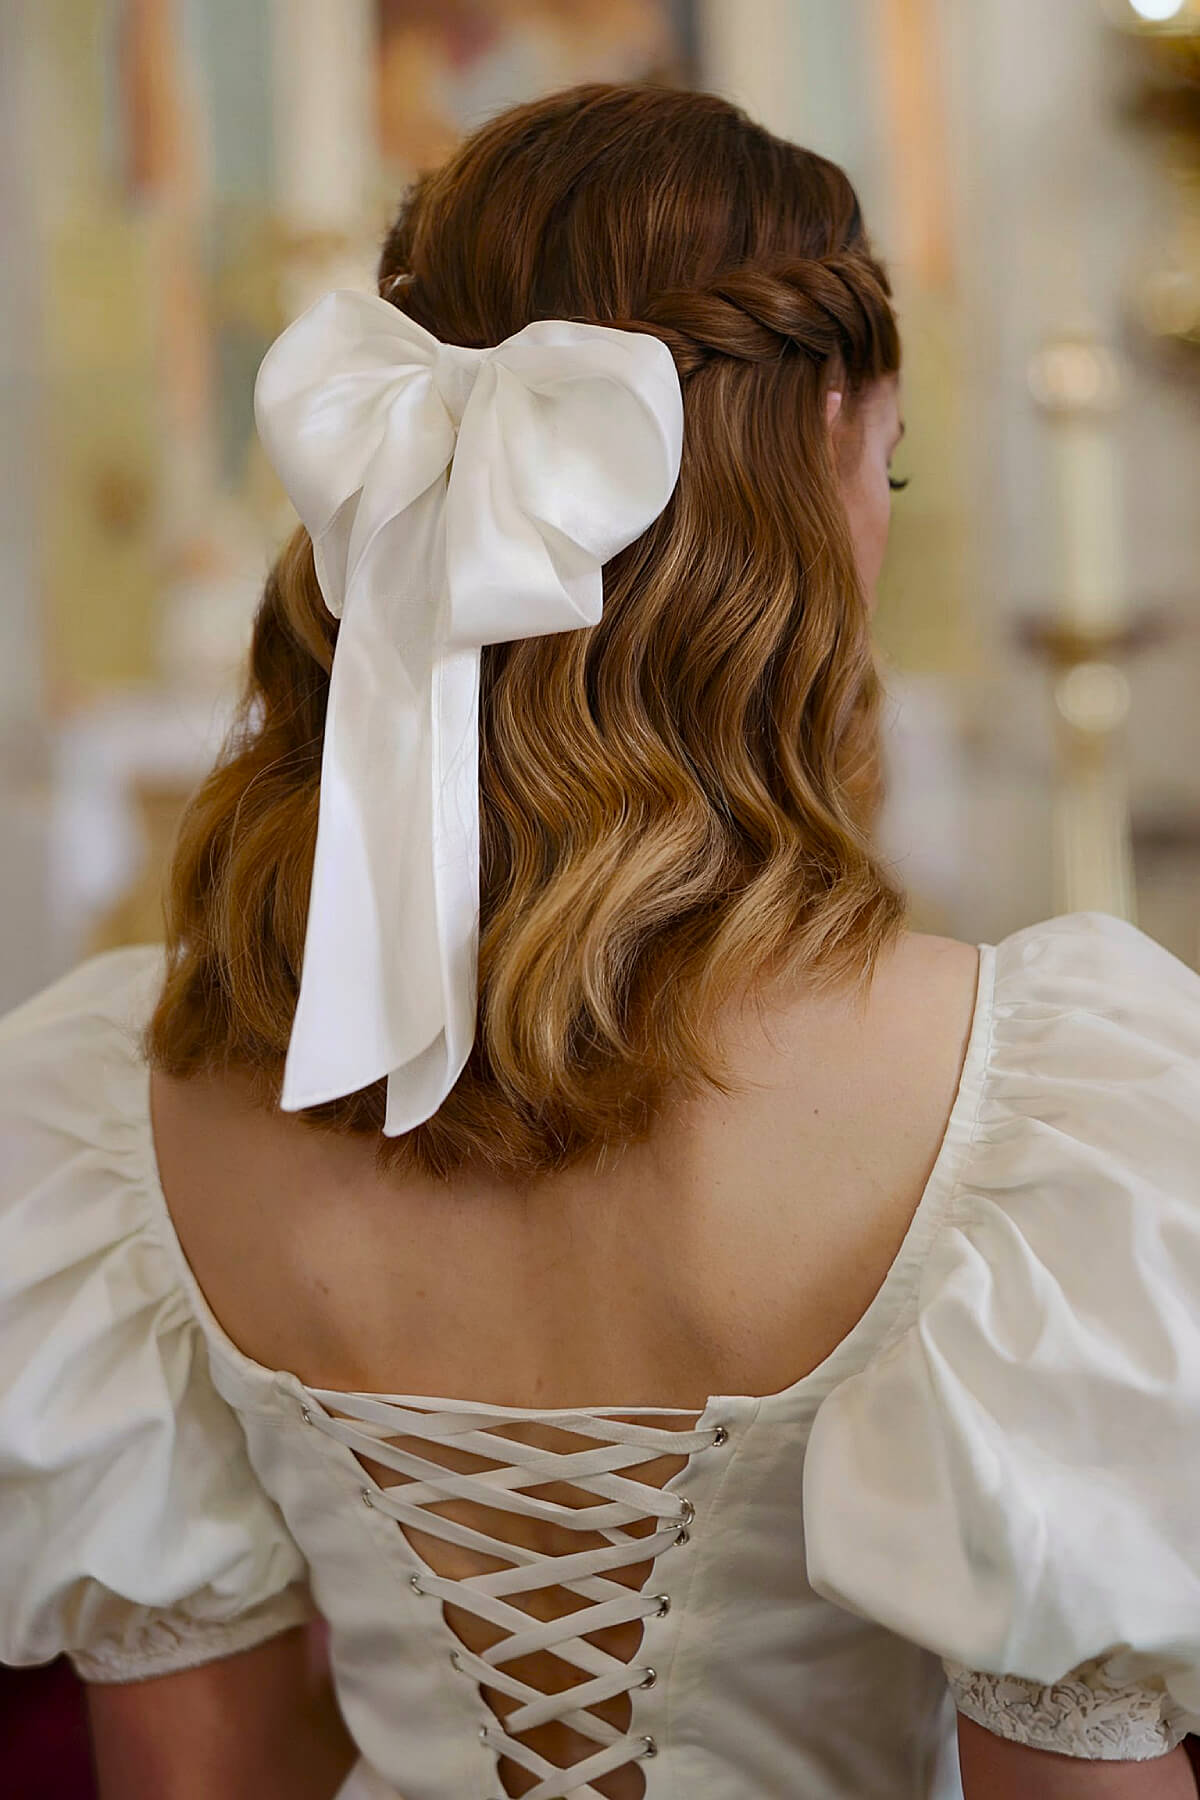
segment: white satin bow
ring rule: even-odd
[[[256,420],[263,444],[313,542],[317,573],[327,608],[341,619],[332,668],[324,738],[317,841],[299,997],[285,1067],[281,1106],[290,1112],[346,1095],[388,1076],[385,1134],[405,1133],[434,1114],[463,1069],[475,1037],[479,913],[478,706],[481,645],[593,625],[602,617],[602,566],[662,512],[678,480],[683,430],[682,396],[672,354],[654,335],[556,319],[534,321],[493,348],[445,344],[389,302],[350,290],[325,295],[277,338],[261,365],[255,389]]]

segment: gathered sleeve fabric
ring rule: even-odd
[[[154,1224],[149,1151],[147,1072],[138,1041],[162,969],[160,950],[149,946],[93,958],[0,1020],[0,1662],[30,1665],[66,1653],[88,1681],[126,1681],[171,1672],[249,1647],[314,1616],[303,1558],[250,1466],[240,1422],[210,1381],[205,1343]]]
[[[805,1457],[804,1514],[808,1577],[818,1594],[940,1655],[958,1710],[1001,1736],[1062,1753],[1101,1760],[1162,1756],[1200,1725],[1200,977],[1144,933],[1106,914],[1068,914],[1015,934],[996,947],[991,1036],[975,1127],[953,1199],[922,1268],[914,1311],[861,1371],[834,1388],[819,1407]]]

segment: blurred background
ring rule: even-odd
[[[907,435],[879,628],[889,679],[885,845],[910,889],[917,927],[986,942],[1052,913],[1094,906],[1130,917],[1196,967],[1200,956],[1200,0],[504,0],[4,0],[0,8],[0,386],[0,1009],[14,1004],[92,949],[159,937],[160,880],[180,807],[220,742],[262,577],[289,515],[252,432],[252,381],[267,343],[310,299],[334,284],[371,288],[375,250],[404,184],[494,110],[576,80],[649,78],[724,91],[774,130],[833,156],[850,171],[895,280],[905,334]],[[85,1795],[83,1742],[60,1734],[58,1769],[12,1767],[17,1717],[34,1742],[63,1732],[70,1676],[60,1667],[39,1685],[0,1683],[0,1724],[10,1746],[6,1793]]]
[[[773,129],[831,155],[850,170],[898,291],[906,342],[906,441],[879,630],[889,672],[889,799],[881,833],[912,894],[917,927],[987,941],[1050,913],[1094,905],[1128,915],[1193,964],[1200,948],[1200,0],[668,0],[6,0],[0,11],[0,156],[5,304],[0,325],[0,843],[0,1007],[14,1003],[92,948],[158,937],[160,877],[181,803],[218,745],[267,559],[289,525],[286,505],[253,435],[252,386],[259,358],[282,325],[329,285],[371,286],[375,250],[404,184],[495,109],[579,79],[648,77],[724,91]]]

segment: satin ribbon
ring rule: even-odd
[[[466,1064],[476,1030],[479,915],[478,720],[480,652],[484,644],[595,625],[603,612],[602,566],[661,514],[678,479],[683,433],[682,395],[672,355],[654,335],[559,319],[533,321],[494,348],[447,345],[395,306],[375,296],[340,290],[322,297],[275,341],[261,365],[254,394],[260,439],[313,542],[316,569],[326,606],[341,621],[333,659],[324,736],[316,849],[299,995],[285,1066],[281,1107],[290,1112],[347,1095],[387,1076],[386,1135],[405,1133],[435,1113]]]

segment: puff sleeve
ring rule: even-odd
[[[813,1424],[803,1476],[808,1576],[817,1593],[940,1655],[958,1709],[997,1734],[1060,1753],[1107,1760],[1162,1756],[1200,1724],[1200,976],[1135,927],[1100,913],[1082,913],[1028,928],[997,945],[987,1064],[975,1127],[955,1194],[921,1270],[914,1312],[866,1366],[826,1395]]]
[[[95,957],[0,1020],[0,1662],[41,1663],[65,1651],[88,1681],[124,1681],[166,1673],[244,1649],[314,1615],[303,1558],[250,1465],[239,1420],[211,1383],[203,1337],[153,1227],[139,1119],[147,1078],[134,1019],[152,1004],[162,955],[153,946]]]

